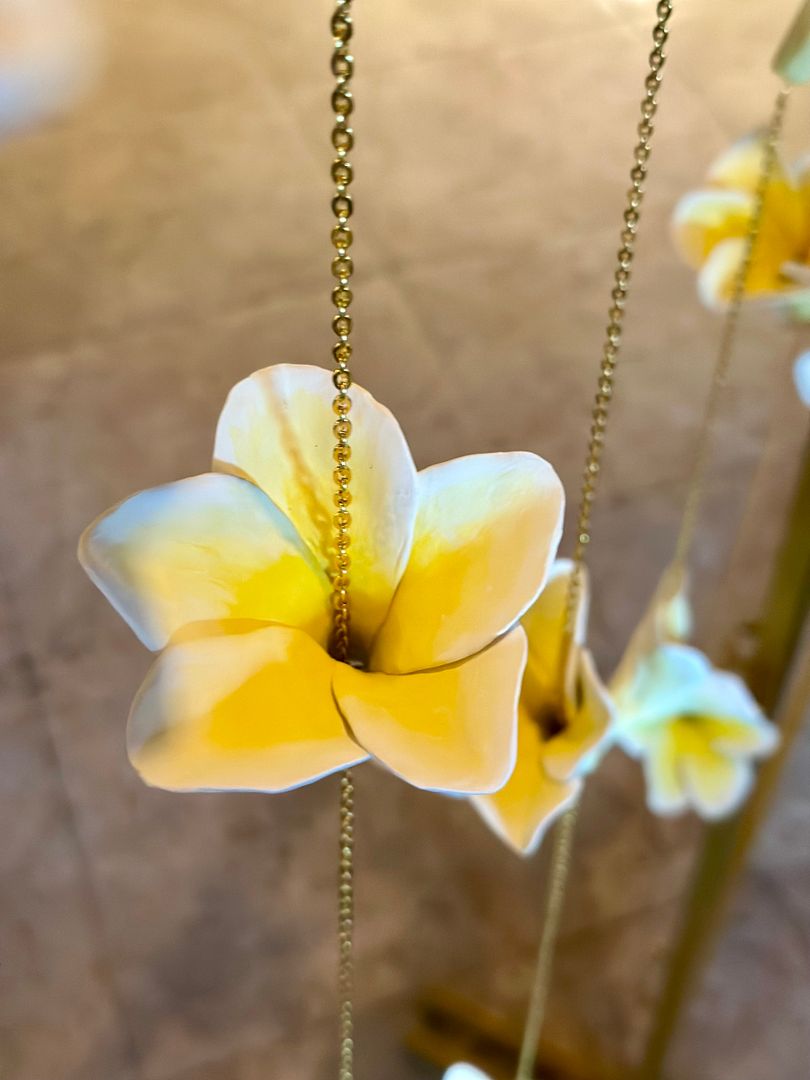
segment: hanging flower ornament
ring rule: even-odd
[[[628,754],[642,761],[646,779],[648,804],[653,812],[668,816],[691,808],[705,819],[715,820],[732,814],[744,800],[753,782],[755,760],[769,754],[778,743],[778,730],[766,719],[741,677],[715,668],[701,651],[685,643],[692,622],[683,573],[674,567],[666,573],[609,686],[616,710],[615,738]]]
[[[0,0],[0,138],[15,134],[58,113],[76,101],[91,84],[98,68],[99,52],[98,33],[80,0]]]
[[[480,1070],[473,1066],[466,1063],[460,1063],[452,1065],[445,1073],[443,1080],[491,1080],[488,1076]]]
[[[314,367],[280,365],[255,373],[232,389],[218,423],[213,472],[138,493],[100,517],[82,536],[79,558],[90,576],[147,647],[160,653],[132,705],[128,728],[129,758],[147,783],[172,790],[287,790],[372,757],[417,787],[465,794],[495,791],[505,783],[515,764],[518,694],[526,658],[526,633],[517,623],[543,587],[559,543],[564,499],[560,481],[549,463],[530,453],[487,454],[454,460],[417,473],[402,432],[392,414],[356,385],[352,391],[352,663],[337,663],[327,652],[331,623],[331,583],[327,574],[333,505],[329,442],[332,389],[331,373]]]
[[[708,174],[706,187],[682,197],[675,210],[672,227],[675,244],[686,262],[698,271],[698,293],[707,307],[723,309],[732,297],[736,273],[744,256],[746,234],[754,211],[757,185],[765,146],[763,134],[757,133],[741,139],[715,161]],[[745,298],[773,303],[796,320],[810,320],[810,159],[803,159],[789,169],[776,157],[766,193],[762,219],[745,285]]]
[[[794,380],[797,392],[802,403],[810,408],[810,351],[804,351],[796,360],[794,364]]]
[[[521,621],[528,640],[528,660],[521,690],[518,712],[518,748],[515,769],[506,784],[496,793],[474,797],[473,803],[496,834],[520,854],[529,855],[537,849],[550,825],[579,797],[584,777],[598,761],[599,753],[612,724],[612,705],[584,642],[589,600],[589,586],[586,571],[582,568],[571,643],[567,642],[566,611],[574,564],[567,560],[556,561],[545,589]]]

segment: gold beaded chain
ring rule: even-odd
[[[581,590],[586,550],[591,541],[591,517],[601,465],[610,406],[613,398],[616,368],[621,345],[625,307],[631,279],[633,260],[651,148],[658,93],[662,81],[669,22],[673,9],[673,0],[659,0],[656,7],[656,21],[652,32],[653,48],[649,56],[649,71],[646,78],[631,172],[631,186],[628,190],[607,323],[582,482],[572,572],[566,601],[565,630],[568,648],[572,642],[576,608]],[[545,911],[532,988],[515,1080],[533,1080],[550,986],[554,956],[571,862],[578,808],[576,803],[563,817],[556,828],[545,901]]]
[[[716,419],[727,380],[738,330],[741,309],[761,228],[767,194],[776,162],[777,148],[783,125],[785,112],[790,92],[789,87],[783,87],[776,96],[765,134],[752,212],[745,234],[742,257],[734,277],[729,305],[725,317],[709,391],[698,437],[674,558],[675,566],[685,567],[697,526],[700,508],[704,492]]]
[[[334,484],[333,549],[331,555],[331,574],[333,609],[332,655],[339,661],[348,662],[350,658],[350,581],[351,471],[350,467],[352,422],[349,417],[352,405],[349,393],[352,383],[350,368],[352,319],[348,312],[353,296],[349,285],[354,263],[349,253],[354,238],[349,224],[354,202],[348,191],[354,173],[348,155],[355,142],[350,120],[354,105],[350,85],[355,65],[349,47],[353,31],[352,0],[338,0],[331,19],[333,46],[331,69],[336,82],[330,102],[335,116],[331,139],[335,154],[330,171],[336,189],[331,203],[336,222],[331,233],[331,241],[336,253],[332,261],[332,273],[337,282],[332,292],[332,301],[336,310],[332,320],[332,328],[336,338],[332,351],[334,361],[333,382],[335,387],[333,436]],[[354,787],[351,771],[346,771],[340,778],[338,914],[339,1080],[354,1080],[353,1008],[354,840]]]

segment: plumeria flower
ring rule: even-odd
[[[610,685],[616,711],[615,739],[627,753],[643,762],[650,810],[668,816],[691,808],[705,819],[714,820],[730,815],[746,798],[754,778],[753,761],[770,753],[778,743],[778,731],[765,717],[741,677],[715,668],[702,652],[684,642],[692,622],[683,576],[676,568],[668,570]]]
[[[717,159],[709,171],[707,187],[689,194],[680,200],[673,215],[673,232],[675,243],[685,260],[698,271],[698,292],[703,302],[710,308],[723,308],[729,301],[744,251],[746,234],[753,212],[764,147],[761,132],[742,139]],[[763,216],[746,282],[746,297],[775,303],[798,319],[810,319],[810,159],[805,159],[788,169],[777,157],[765,200]]]
[[[445,1072],[443,1080],[491,1080],[488,1076],[480,1070],[466,1063],[459,1063],[453,1065]]]
[[[562,527],[563,491],[550,464],[530,453],[487,454],[459,459],[417,473],[402,432],[392,414],[358,386],[352,389],[351,664],[335,662],[326,652],[331,628],[331,588],[327,570],[334,504],[331,455],[334,393],[330,373],[314,367],[280,365],[255,373],[231,390],[217,428],[213,472],[139,493],[100,517],[83,535],[79,557],[90,576],[149,649],[161,652],[133,703],[128,729],[129,756],[147,783],[174,790],[227,789],[275,792],[292,788],[372,757],[417,787],[465,794],[496,790],[507,780],[515,762],[518,694],[526,657],[526,636],[518,621],[542,589],[556,551]]]
[[[94,28],[79,6],[78,0],[0,0],[0,135],[16,131],[48,116],[74,101],[90,82],[97,66],[97,36]]]
[[[473,803],[493,830],[512,848],[524,856],[534,852],[551,824],[579,797],[584,775],[593,768],[612,722],[612,705],[584,642],[589,602],[589,584],[584,569],[577,595],[573,640],[566,650],[565,629],[567,600],[574,565],[568,560],[558,560],[552,569],[547,586],[521,621],[528,638],[529,654],[520,697],[518,716],[518,753],[514,773],[497,793],[474,797]]]
[[[810,351],[806,351],[799,356],[795,362],[794,367],[794,381],[800,399],[804,404],[810,408]]]

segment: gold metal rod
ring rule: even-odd
[[[626,302],[631,280],[635,248],[648,169],[657,103],[666,57],[665,48],[668,38],[668,26],[673,10],[672,0],[658,0],[652,36],[653,48],[649,57],[649,71],[645,80],[645,92],[640,105],[641,118],[637,128],[638,139],[633,152],[633,160],[614,277],[585,462],[577,521],[573,566],[566,602],[565,620],[566,652],[572,642],[576,608],[581,587],[586,550],[591,540],[591,515],[596,494],[622,338]],[[565,814],[556,827],[537,962],[525,1025],[516,1080],[529,1080],[533,1077],[551,983],[554,957],[570,867],[578,810],[576,805]]]

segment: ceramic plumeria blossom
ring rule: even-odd
[[[551,465],[531,453],[488,454],[459,459],[418,472],[394,416],[357,385],[352,389],[352,664],[336,663],[327,652],[331,623],[331,587],[327,572],[333,501],[331,451],[331,373],[314,367],[280,365],[255,373],[232,389],[218,423],[212,472],[136,494],[98,519],[81,538],[80,559],[90,576],[147,647],[160,653],[133,703],[128,729],[129,757],[147,783],[174,790],[233,789],[279,792],[372,757],[420,788],[467,794],[497,790],[515,765],[518,694],[526,658],[526,635],[518,622],[546,581],[560,539],[564,492]]]
[[[776,730],[764,715],[740,677],[714,667],[703,653],[684,642],[691,628],[691,615],[682,572],[672,567],[664,576],[651,605],[638,628],[610,684],[616,711],[616,739],[628,754],[642,761],[646,778],[648,803],[652,812],[668,815],[691,809],[707,820],[719,819],[732,813],[745,798],[753,782],[755,760],[772,752],[779,738]]]
[[[98,36],[80,0],[0,0],[0,137],[15,133],[60,111],[75,100],[90,85],[98,63]]]
[[[763,139],[759,133],[740,140],[715,161],[708,174],[706,188],[687,194],[677,205],[673,218],[673,235],[678,249],[686,261],[698,271],[698,292],[708,307],[721,308],[729,301],[745,247],[745,238],[753,212],[757,184],[763,158]],[[777,157],[765,200],[761,225],[746,283],[746,298],[770,301],[797,319],[810,319],[810,159],[804,159],[789,169]]]
[[[515,769],[507,783],[496,793],[477,797],[472,801],[490,827],[517,852],[526,856],[536,850],[549,827],[578,797],[586,773],[593,767],[612,724],[612,705],[584,643],[589,601],[589,583],[584,569],[577,595],[572,643],[566,642],[566,611],[573,567],[569,560],[557,560],[545,588],[521,621],[530,647],[521,691],[518,714],[518,751]]]
[[[794,380],[797,392],[801,401],[810,409],[810,351],[807,351],[797,358],[794,365]]]
[[[443,1080],[491,1080],[488,1076],[480,1070],[466,1063],[459,1063],[453,1065],[445,1072]]]

